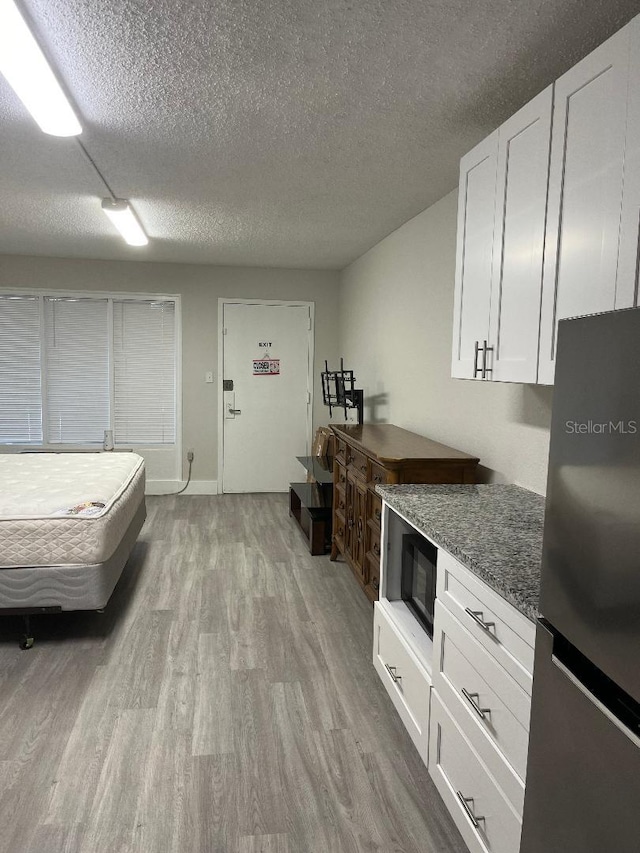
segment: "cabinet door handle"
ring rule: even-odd
[[[485,821],[485,816],[476,816],[473,810],[474,798],[465,797],[460,790],[456,790],[456,795],[469,819],[474,827],[475,828],[479,828],[479,821]],[[471,803],[471,808],[469,805]]]
[[[379,557],[380,555],[380,548],[378,543],[374,543],[373,547],[372,549],[374,554]]]
[[[385,663],[385,667],[394,683],[402,680],[402,677],[399,675],[397,675],[397,668],[389,665]]]
[[[478,374],[482,371],[478,364],[478,358],[480,349],[479,346],[479,341],[475,341],[474,348],[474,363],[473,378],[477,378]]]
[[[381,520],[381,510],[377,508],[376,508],[374,512],[374,516],[376,521],[380,522]]]
[[[470,693],[463,687],[461,691],[464,697],[468,702],[479,717],[484,720],[487,714],[491,714],[491,709],[487,708],[481,708],[479,704],[479,693]]]
[[[484,621],[484,611],[474,611],[467,607],[465,611],[480,627],[494,639],[497,640],[497,637],[491,629],[495,627],[495,622]]]
[[[488,346],[488,341],[484,340],[483,352],[482,375],[482,379],[486,379],[488,373],[493,373],[493,368],[487,367],[487,353],[492,352],[493,354],[494,348]]]

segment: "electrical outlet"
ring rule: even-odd
[[[194,458],[194,451],[190,448],[187,452],[187,461],[189,462],[193,462]]]

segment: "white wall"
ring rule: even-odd
[[[365,420],[387,421],[481,457],[483,479],[500,482],[514,482],[540,493],[545,491],[552,389],[541,386],[466,381],[450,379],[457,200],[457,190],[402,226],[343,271],[340,304],[340,350],[365,392]]]
[[[97,290],[180,294],[182,298],[183,340],[183,458],[187,448],[194,448],[193,480],[210,482],[217,480],[217,381],[217,314],[219,297],[254,298],[315,301],[315,368],[314,425],[327,422],[327,411],[322,404],[320,373],[325,358],[335,362],[338,353],[337,342],[338,273],[327,271],[287,270],[136,262],[100,261],[7,255],[0,255],[0,288],[45,288],[71,290]],[[215,384],[204,384],[205,372],[214,370]]]

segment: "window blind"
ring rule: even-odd
[[[110,429],[108,299],[44,297],[46,386],[47,395],[46,416],[47,435],[49,443],[103,443],[105,429]]]
[[[0,295],[0,443],[9,444],[13,443],[28,444],[42,442],[41,372],[40,325],[39,301],[37,297]]]
[[[176,426],[176,374],[175,357],[176,335],[176,314],[174,301],[113,301],[114,343],[114,429],[116,443],[171,444],[175,442]]]

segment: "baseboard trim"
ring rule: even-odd
[[[174,494],[181,490],[184,486],[186,481],[176,480],[148,480],[146,484],[146,495],[167,495]],[[182,495],[218,495],[218,481],[192,480]]]

